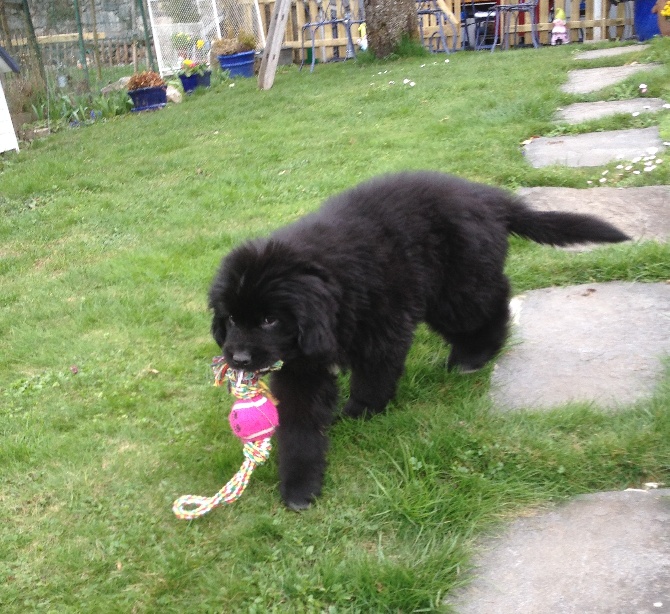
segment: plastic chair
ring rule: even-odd
[[[416,0],[416,5],[420,37],[423,45],[431,52],[443,52],[448,53],[456,50],[457,30],[457,21],[452,11],[447,7],[446,3],[436,0]],[[434,22],[437,28],[431,35],[427,37],[423,29],[428,26],[424,22],[424,18]],[[447,42],[445,28],[446,24],[451,27],[453,44],[450,50]]]
[[[536,14],[539,0],[524,0],[509,4],[500,4],[495,8],[496,18],[494,40],[491,50],[493,52],[498,42],[499,34],[501,49],[508,49],[512,20],[514,20],[514,28],[515,46],[518,42],[518,28],[519,18],[521,14],[527,14],[531,25],[531,37],[532,43],[535,48],[539,47],[539,39],[537,25],[537,16]]]
[[[489,30],[491,25],[495,24],[497,6],[493,3],[488,5],[484,4],[477,5],[474,0],[470,0],[470,5],[463,4],[464,39],[463,45],[475,50],[489,49],[492,48],[491,43],[486,40],[491,38]]]
[[[361,0],[359,8],[360,15],[358,19],[354,18],[351,8],[350,0],[341,0],[343,15],[338,18],[337,0],[330,0],[328,6],[329,17],[323,9],[323,0],[317,0],[317,13],[316,20],[303,24],[301,32],[301,58],[300,71],[306,62],[305,45],[305,33],[309,32],[311,43],[311,65],[310,72],[314,71],[316,60],[316,31],[321,30],[321,37],[325,42],[325,26],[330,25],[333,40],[339,38],[338,28],[341,24],[344,28],[347,41],[345,58],[339,58],[339,48],[334,48],[332,61],[355,58],[355,49],[351,29],[365,22]]]

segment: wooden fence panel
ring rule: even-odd
[[[571,42],[607,40],[609,38],[621,38],[624,34],[624,27],[631,33],[633,25],[632,10],[626,16],[625,3],[632,4],[632,0],[627,0],[615,6],[608,0],[586,0],[585,9],[580,16],[580,0],[540,0],[537,15],[539,36],[541,44],[549,44],[551,33],[554,10],[562,7],[566,12]],[[302,28],[305,23],[317,21],[318,7],[315,0],[296,0],[293,4],[284,40],[284,47],[294,49],[294,60],[299,62],[301,44]],[[346,49],[346,37],[343,26],[338,26],[338,36],[334,39],[330,24],[316,32],[315,45],[319,60],[333,58],[333,49],[338,48],[339,57],[345,57]],[[446,5],[459,22],[456,28],[456,48],[461,49],[463,41],[463,24],[460,20],[463,7],[469,4],[471,0],[444,0]],[[434,16],[423,16],[424,36],[431,36],[438,30]],[[274,7],[274,0],[259,0],[262,16],[271,15]],[[530,24],[527,18],[517,26],[519,34],[530,33]],[[449,46],[453,47],[454,39],[452,28],[447,25],[445,32]],[[329,16],[328,0],[323,0],[323,11]],[[338,0],[338,17],[344,16],[340,0]],[[311,48],[311,42],[306,32],[305,48]],[[354,41],[359,37],[354,27],[352,33]],[[263,24],[267,32],[269,21],[263,18]],[[352,8],[357,7],[357,0],[351,0]],[[501,3],[509,3],[515,0],[497,0]],[[486,0],[475,0],[475,2],[486,2]]]

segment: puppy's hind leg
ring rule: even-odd
[[[326,454],[328,447],[327,430],[332,420],[338,394],[335,376],[328,372],[327,368],[293,370],[286,365],[272,376],[271,389],[278,401],[279,425],[277,430],[280,488],[282,498],[288,508],[297,511],[305,509],[320,495],[326,464]]]
[[[507,298],[506,294],[497,301],[489,305],[486,315],[481,317],[480,321],[473,322],[472,317],[462,324],[447,321],[438,314],[429,314],[426,320],[429,326],[442,335],[448,343],[452,345],[447,364],[448,371],[457,370],[463,373],[467,373],[479,370],[498,353],[504,344],[507,336],[509,315]]]
[[[474,331],[451,333],[446,336],[452,345],[447,364],[448,371],[457,369],[464,374],[476,371],[485,366],[487,362],[494,358],[504,344],[507,335],[508,311],[506,304],[504,309],[499,310],[491,319]]]
[[[411,334],[407,339],[396,343],[391,351],[385,352],[383,347],[377,348],[376,356],[362,359],[352,364],[350,382],[350,397],[343,410],[343,414],[348,417],[355,418],[363,417],[369,418],[378,413],[383,412],[388,404],[395,397],[397,383],[403,372],[405,359],[411,343]]]

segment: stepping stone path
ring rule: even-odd
[[[480,540],[469,584],[449,595],[445,602],[458,614],[670,614],[670,489],[661,490],[609,492],[582,496],[566,504],[519,519],[502,529],[500,535]],[[670,356],[670,279],[665,283],[631,283],[617,282],[535,290],[511,300],[515,323],[509,345],[494,367],[491,388],[495,411],[544,410],[573,402],[586,402],[612,411],[651,396],[664,371],[664,357]],[[670,241],[670,185],[623,189],[600,187],[591,189],[535,188],[519,191],[534,208],[594,213],[614,223],[636,240]],[[614,160],[634,160],[664,150],[656,127],[646,129],[535,139],[525,146],[525,157],[536,167],[554,164],[573,166],[598,166]],[[556,120],[575,124],[614,113],[653,112],[666,103],[653,98],[609,103],[578,103],[563,110]],[[630,66],[572,71],[564,90],[580,94],[595,91],[656,65],[635,64]],[[638,45],[584,52],[574,56],[581,61],[640,51]]]
[[[573,125],[581,123],[585,121],[596,119],[616,114],[626,114],[655,112],[663,108],[666,103],[663,99],[655,98],[636,98],[638,99],[610,101],[602,101],[590,103],[576,103],[560,110],[557,114],[557,119]]]
[[[649,45],[645,44],[634,44],[636,45],[631,45],[606,49],[598,49],[581,52],[575,55],[575,60],[589,60],[613,57],[649,49]]]
[[[500,536],[489,541],[475,560],[475,579],[471,584],[449,596],[448,602],[458,614],[670,614],[670,489],[644,491],[634,490],[586,495],[533,517],[519,518]]]
[[[604,132],[555,137],[543,137],[531,140],[524,147],[524,155],[535,168],[558,164],[574,167],[599,166],[618,160],[631,160],[644,154],[650,146],[662,151],[663,145],[656,127],[650,128]],[[564,92],[576,94],[591,93],[617,83],[636,73],[654,68],[660,64],[636,64],[624,66],[575,70],[568,73],[568,80],[561,88]],[[664,105],[665,101],[641,98],[627,101],[577,103],[559,113],[557,119],[573,124],[611,114],[626,112],[642,112],[656,110]],[[574,57],[579,60],[597,59],[635,52],[647,46],[630,45],[618,48],[585,51]]]
[[[612,223],[635,240],[645,240],[670,241],[670,186],[661,185],[629,188],[617,188],[603,187],[584,189],[549,187],[523,188],[517,192],[535,209],[593,214]],[[585,250],[587,246],[578,246],[577,250]]]
[[[516,325],[512,331],[510,346],[497,361],[492,377],[491,388],[494,406],[503,411],[525,409],[539,410],[552,409],[570,402],[593,402],[599,407],[614,410],[631,404],[652,394],[664,371],[662,359],[670,354],[670,283],[644,283],[610,282],[561,288],[555,287],[531,291],[512,300],[512,308]]]
[[[647,71],[651,68],[659,66],[661,64],[633,64],[625,66],[585,69],[570,71],[568,74],[568,80],[561,88],[562,92],[574,94],[585,94],[594,92],[606,87],[620,82],[632,75],[643,71]]]
[[[525,145],[524,154],[533,167],[539,168],[557,164],[573,167],[584,167],[599,166],[620,160],[629,160],[646,155],[648,149],[652,147],[657,151],[662,151],[664,147],[657,127],[611,131],[537,138]]]

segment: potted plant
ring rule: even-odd
[[[670,0],[658,0],[652,9],[652,13],[656,13],[657,15],[659,30],[662,36],[670,36]]]
[[[254,73],[254,64],[256,43],[256,39],[254,35],[246,32],[240,32],[236,38],[221,38],[213,42],[212,47],[212,52],[217,55],[218,60],[222,70],[229,71],[231,77],[237,76],[248,77],[253,77]]]
[[[180,57],[185,57],[189,54],[192,44],[193,37],[189,34],[184,32],[176,32],[171,35],[171,39],[172,45],[174,49]]]
[[[177,73],[179,77],[185,92],[190,93],[197,87],[210,87],[211,71],[205,62],[199,62],[188,59],[184,59],[180,69]]]
[[[158,73],[151,71],[146,71],[132,75],[127,85],[128,93],[134,105],[132,112],[157,109],[166,105],[167,101],[167,86],[165,82]]]

